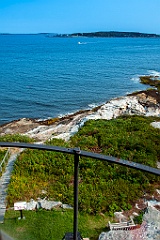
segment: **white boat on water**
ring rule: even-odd
[[[78,42],[79,45],[86,44],[86,42]]]

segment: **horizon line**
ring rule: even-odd
[[[80,32],[67,33],[63,33],[47,32],[40,32],[32,33],[34,32],[26,33],[15,33],[5,32],[1,32],[0,35],[34,35],[45,34],[43,35],[48,34],[64,35],[80,34],[93,33],[107,32],[106,33],[108,32],[109,33],[134,33],[146,34],[153,35],[160,35],[160,33],[150,33],[135,31],[119,31],[111,30],[107,31],[103,30],[104,31],[96,31]]]

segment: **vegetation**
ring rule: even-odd
[[[149,123],[159,118],[149,118],[138,116],[128,117],[126,116],[108,121],[104,120],[93,120],[86,122],[76,135],[71,138],[70,142],[66,143],[61,140],[54,139],[46,144],[60,145],[66,147],[79,147],[84,150],[91,151],[121,158],[126,159],[151,166],[156,168],[156,163],[160,157],[160,130],[152,127]],[[143,172],[104,162],[83,157],[80,159],[79,188],[79,210],[86,213],[93,214],[108,212],[111,217],[115,211],[130,209],[133,202],[142,195],[144,190],[150,192],[154,183],[158,181],[158,177]],[[58,200],[73,205],[73,156],[65,154],[47,151],[32,150],[28,149],[20,155],[15,164],[14,170],[8,190],[8,205],[13,206],[14,201],[23,200],[30,200],[31,198],[44,197],[51,199]],[[47,194],[44,195],[42,190],[47,191]]]
[[[0,136],[0,142],[24,142],[28,143],[33,142],[33,139],[30,138],[26,136],[18,134],[7,134],[3,136]],[[8,159],[10,154],[8,154],[6,159],[4,163],[2,165],[0,171],[0,176],[1,176],[3,171],[4,171],[6,164],[7,166]],[[3,150],[5,149],[1,150],[0,151],[0,165],[1,163],[1,162],[3,159],[7,150]]]
[[[28,136],[17,134],[7,134],[3,136],[0,136],[0,142],[21,142],[30,143],[34,141],[34,140],[28,137]]]
[[[80,33],[66,34],[49,35],[46,36],[49,37],[106,37],[104,38],[109,37],[123,37],[140,38],[144,37],[147,38],[159,38],[160,36],[160,35],[154,34],[143,33],[135,32],[125,32],[109,31],[101,31],[99,32]]]
[[[144,84],[145,84],[156,87],[159,92],[160,90],[160,79],[159,81],[158,77],[148,76],[141,76],[140,79],[141,83]]]
[[[0,150],[0,165],[1,167],[0,167],[0,178],[4,169],[5,165],[6,165],[6,162],[2,164],[2,162],[4,158],[7,151],[7,150]],[[2,165],[1,164],[2,164]]]
[[[4,157],[6,153],[6,150],[0,150],[0,163],[1,161]]]
[[[144,211],[140,211],[139,215],[134,217],[134,223],[137,224],[142,224],[143,220]]]
[[[25,216],[26,220],[17,220],[20,215],[19,211],[6,211],[5,224],[0,224],[0,229],[7,233],[15,239],[22,240],[26,239],[29,240],[38,240],[36,239],[43,240],[62,240],[65,233],[69,232],[73,232],[73,211],[71,210],[63,211],[65,210],[59,210],[47,211],[43,210],[35,211],[23,211],[23,215]],[[90,237],[91,240],[97,240],[98,235],[105,229],[106,231],[106,224],[109,220],[107,216],[105,215],[90,216],[90,215],[79,213],[79,231],[83,237]]]
[[[51,125],[59,121],[59,118],[57,117],[55,118],[53,118],[42,121],[44,123],[42,124]]]

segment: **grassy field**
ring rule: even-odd
[[[11,211],[7,211],[4,224],[0,224],[0,229],[8,234],[16,240],[57,240],[61,240],[66,232],[73,232],[73,211],[71,210],[64,211],[60,210],[47,211],[43,210],[35,211],[24,211],[23,214],[26,218],[23,220],[17,220],[20,215],[19,211],[13,211],[9,210]],[[104,215],[93,216],[81,213],[79,216],[79,231],[83,237],[88,237],[92,240],[97,240],[100,233],[105,230],[106,232],[106,226],[108,222],[108,217]]]

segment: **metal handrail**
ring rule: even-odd
[[[3,147],[10,147],[27,148],[43,150],[53,151],[71,154],[75,155],[76,152],[79,156],[81,156],[97,159],[102,161],[106,161],[112,163],[128,167],[141,170],[146,172],[151,173],[155,175],[160,175],[160,169],[155,168],[141,164],[134,162],[122,159],[104,155],[86,151],[81,150],[78,148],[67,148],[56,146],[47,145],[37,144],[20,143],[16,142],[0,142],[0,146]]]
[[[78,227],[78,181],[79,161],[79,157],[82,156],[90,158],[98,159],[99,160],[121,165],[127,167],[132,168],[146,172],[156,175],[160,176],[160,169],[155,168],[141,164],[126,160],[109,156],[104,155],[85,151],[81,150],[78,148],[67,148],[56,146],[38,144],[18,143],[16,142],[0,142],[0,146],[3,147],[11,147],[26,148],[43,150],[60,152],[64,153],[73,154],[74,156],[74,217],[73,230],[73,234],[74,240],[79,240],[77,239]]]

